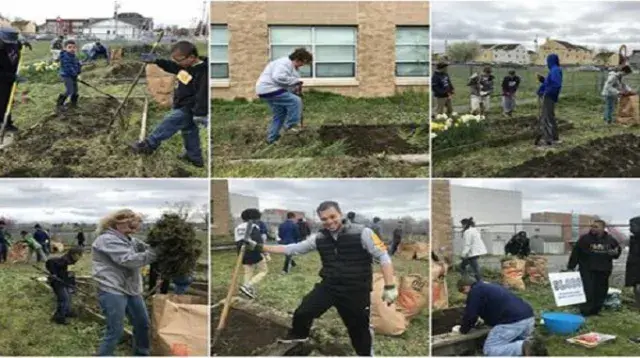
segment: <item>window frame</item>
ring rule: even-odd
[[[427,59],[424,63],[427,69],[427,76],[406,76],[398,74],[398,64],[419,64],[424,62],[416,62],[398,61],[397,55],[394,64],[394,74],[396,78],[429,78],[431,73],[431,60],[429,56],[431,48],[431,25],[396,25],[394,35],[398,36],[397,35],[399,29],[427,29],[427,37],[428,41],[426,45],[427,49]],[[405,43],[399,43],[395,40],[394,47],[394,52],[398,52],[397,51],[398,46],[426,46],[424,45],[420,45]]]
[[[230,76],[230,68],[228,54],[229,56],[229,33],[228,24],[215,23],[211,23],[209,29],[210,33],[209,38],[209,66],[214,65],[227,65],[227,77],[213,77],[213,70],[210,74],[210,79],[215,80],[229,80]],[[227,62],[215,61],[213,60],[212,51],[212,46],[225,46],[227,49]],[[212,36],[214,27],[224,27],[227,33],[227,39],[226,43],[216,43],[212,41]]]
[[[307,46],[307,44],[289,43],[274,44],[272,37],[272,29],[277,28],[311,28],[311,44],[309,44],[313,58],[311,65],[311,76],[307,77],[301,76],[301,78],[312,80],[330,80],[334,79],[339,80],[343,80],[356,79],[358,76],[358,36],[359,30],[357,25],[279,25],[268,25],[268,52],[270,61],[276,60],[273,57],[273,46]],[[354,62],[336,61],[326,61],[318,62],[316,54],[316,44],[315,37],[317,28],[326,28],[349,29],[354,31],[354,45],[341,45],[321,44],[320,47],[325,46],[353,46],[354,50]],[[318,77],[316,67],[318,63],[323,64],[353,64],[353,76],[345,77],[329,77],[331,76]]]

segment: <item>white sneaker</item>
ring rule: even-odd
[[[255,297],[255,291],[249,286],[245,285],[241,285],[239,289],[241,293],[242,293],[246,296],[251,299],[254,299]]]

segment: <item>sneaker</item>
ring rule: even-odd
[[[560,139],[556,140],[555,141],[554,139],[553,144],[559,145],[564,143],[564,141]]]
[[[640,337],[633,337],[629,338],[629,341],[633,343],[640,344]]]
[[[538,150],[543,151],[551,149],[554,146],[551,144],[538,144],[534,147]]]
[[[288,272],[284,270],[280,273],[283,275],[287,275],[288,273]]]
[[[297,126],[291,126],[293,127],[286,128],[285,131],[289,133],[297,134],[301,132],[301,129]]]
[[[146,141],[140,141],[142,142],[137,142],[130,145],[131,150],[136,154],[152,154],[154,150],[149,145]]]
[[[304,343],[308,341],[309,339],[308,337],[304,338],[301,338],[293,335],[289,333],[286,337],[282,338],[280,338],[276,341],[279,343],[285,344],[296,343]]]
[[[197,161],[190,158],[186,153],[182,153],[182,154],[178,156],[178,159],[182,161],[186,162],[199,168],[203,168],[205,166],[203,161]]]
[[[250,287],[246,285],[241,285],[239,289],[241,293],[242,293],[246,296],[251,299],[254,299],[255,297],[254,290]]]

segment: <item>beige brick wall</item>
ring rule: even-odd
[[[227,24],[229,31],[229,64],[230,70],[228,87],[213,87],[211,97],[225,99],[242,98],[255,99],[255,83],[268,60],[269,49],[268,30],[269,25],[351,25],[358,26],[358,37],[357,52],[358,64],[356,78],[358,85],[340,86],[317,85],[314,89],[355,97],[368,97],[391,96],[397,91],[403,91],[409,88],[421,91],[427,90],[428,86],[398,86],[395,82],[395,25],[429,25],[429,2],[318,2],[220,2],[216,1],[211,3],[211,22],[215,24]],[[304,88],[314,88],[313,83],[308,83]]]
[[[452,230],[451,211],[451,201],[450,184],[448,180],[433,180],[431,184],[431,198],[432,202],[431,207],[432,219],[431,217],[432,233],[432,249],[440,256],[448,257],[451,260],[453,253]]]
[[[212,233],[215,236],[219,236],[230,235],[232,230],[231,223],[231,218],[229,196],[228,180],[211,180],[211,192],[212,222],[213,220]]]

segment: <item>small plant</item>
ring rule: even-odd
[[[484,122],[486,118],[485,116],[469,114],[460,115],[454,112],[450,117],[445,114],[441,114],[437,115],[431,124],[432,132],[430,137],[434,140],[433,145],[436,150],[451,147],[467,144],[477,141],[483,137],[485,132],[485,126]]]

